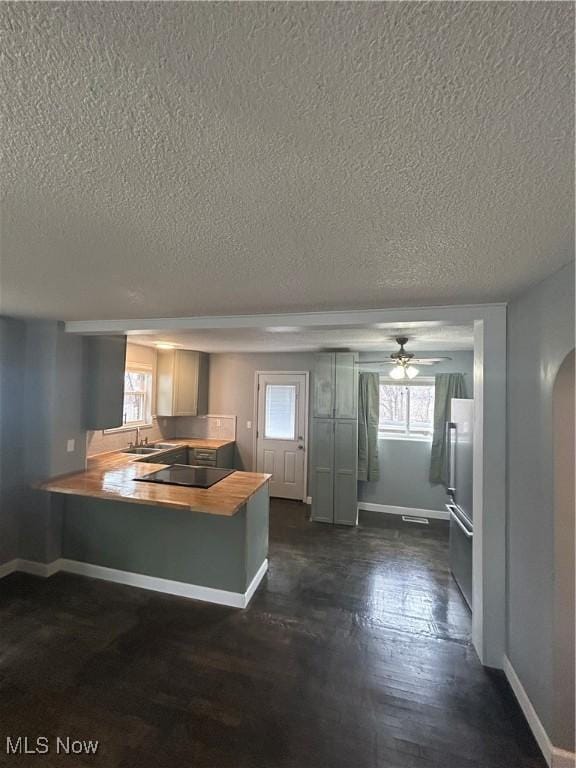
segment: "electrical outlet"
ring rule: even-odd
[[[216,427],[219,428],[221,427],[221,419],[216,419]]]
[[[252,427],[252,423],[251,421],[247,421],[246,424],[246,428],[250,430]]]
[[[71,453],[75,451],[75,439],[68,439],[66,449],[68,453]]]

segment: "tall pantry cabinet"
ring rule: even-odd
[[[313,382],[313,404],[311,460],[312,521],[346,525],[357,525],[357,454],[358,354],[347,352],[327,352],[316,355]]]

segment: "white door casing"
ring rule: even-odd
[[[308,410],[307,373],[276,372],[272,373],[259,372],[256,377],[257,395],[256,400],[257,412],[255,421],[257,426],[256,443],[256,471],[271,474],[270,487],[270,495],[274,497],[302,500],[306,498],[307,411]]]

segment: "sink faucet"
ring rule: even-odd
[[[136,448],[148,445],[148,438],[140,439],[140,431],[141,427],[136,425],[135,429],[136,435],[136,440],[134,443],[130,442],[128,448]]]

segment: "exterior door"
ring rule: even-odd
[[[307,400],[305,373],[262,373],[258,375],[257,422],[257,471],[271,474],[270,495],[274,497],[303,500],[306,498],[305,480]]]

